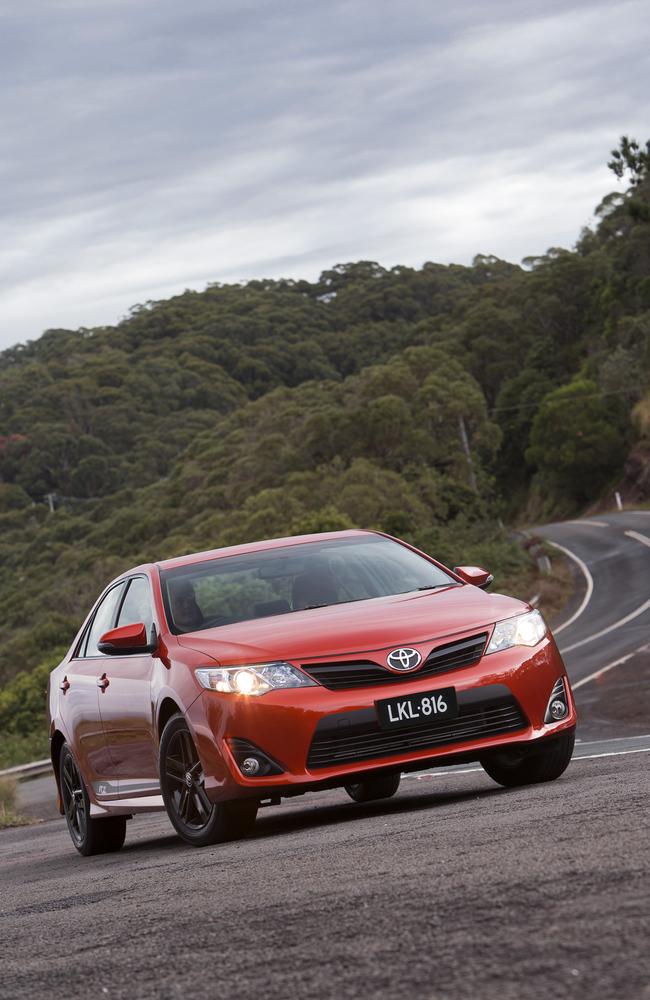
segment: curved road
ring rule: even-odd
[[[130,824],[126,847],[117,855],[84,860],[74,853],[60,819],[0,834],[0,997],[230,998],[353,997],[499,998],[562,997],[632,1000],[650,997],[647,816],[650,755],[650,652],[650,541],[650,513],[628,513],[546,526],[535,531],[570,551],[582,585],[557,634],[579,702],[581,722],[575,760],[559,782],[511,791],[499,790],[480,769],[470,767],[408,776],[395,800],[359,807],[338,790],[262,811],[254,835],[245,841],[197,851],[182,845],[163,816],[137,818]],[[36,800],[43,783],[38,780],[23,787]]]
[[[621,736],[636,736],[650,733],[650,511],[629,511],[544,526],[534,531],[561,549],[570,559],[578,578],[577,599],[554,631],[572,681],[580,714],[579,738],[583,740]]]

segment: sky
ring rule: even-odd
[[[650,17],[647,1],[458,0],[453,4],[422,0],[33,0],[0,0],[0,348],[38,337],[46,329],[115,324],[136,304],[220,282],[266,277],[313,278],[334,264],[361,259],[418,266],[425,261],[469,263],[477,252],[516,262],[555,246],[572,247],[600,199],[619,184],[605,165],[621,134],[650,139]]]

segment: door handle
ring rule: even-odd
[[[109,685],[109,680],[105,673],[101,677],[97,679],[97,686],[104,691]]]
[[[59,685],[60,688],[65,694],[70,687],[70,683],[67,678],[67,676],[65,676]]]

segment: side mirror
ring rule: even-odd
[[[487,589],[494,580],[494,576],[480,567],[470,566],[459,566],[454,568],[454,572],[466,583],[474,585],[481,589]]]
[[[108,631],[102,635],[98,643],[99,652],[109,655],[126,655],[140,653],[154,652],[157,647],[156,627],[152,625],[151,638],[148,638],[145,624],[141,622],[118,627]]]

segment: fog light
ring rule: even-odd
[[[250,741],[235,737],[228,737],[228,743],[239,770],[245,777],[265,777],[269,775],[279,775],[286,769],[267,754],[260,748]]]
[[[240,766],[242,772],[247,776],[254,776],[260,771],[260,762],[254,757],[246,757],[242,762]]]
[[[568,711],[565,703],[559,699],[554,699],[551,703],[549,708],[550,714],[553,720],[558,721],[565,717]]]
[[[545,724],[552,724],[563,720],[569,716],[569,695],[568,686],[563,677],[560,677],[554,684],[550,694],[544,718]]]

